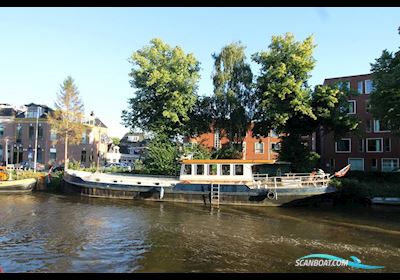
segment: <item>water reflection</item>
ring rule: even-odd
[[[314,253],[332,254],[347,259],[352,255],[359,257],[366,264],[386,266],[382,271],[390,272],[399,271],[400,251],[400,208],[333,208],[329,209],[307,208],[223,207],[211,209],[201,205],[147,202],[74,197],[68,196],[37,193],[30,195],[0,195],[0,265],[7,272],[259,272],[338,271],[339,268],[320,268],[294,267],[297,258]],[[354,271],[354,269],[341,267],[339,271]]]

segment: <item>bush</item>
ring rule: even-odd
[[[36,172],[36,173],[32,171],[16,171],[14,170],[11,172],[12,180],[18,180],[23,179],[34,178],[38,179],[39,178],[47,175],[46,173],[42,172]]]

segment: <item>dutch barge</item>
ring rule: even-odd
[[[207,205],[243,205],[276,206],[293,205],[308,198],[331,193],[337,190],[330,184],[330,180],[334,175],[325,174],[285,173],[272,176],[268,174],[254,173],[255,166],[277,164],[271,160],[183,160],[179,177],[152,176],[122,175],[86,172],[71,170],[66,170],[64,174],[64,191],[76,193],[84,196],[97,197],[147,200],[156,201],[166,201],[196,203]]]

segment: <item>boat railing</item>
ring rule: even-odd
[[[327,186],[330,180],[329,174],[320,174],[298,173],[292,173],[290,174],[286,174],[282,176],[265,176],[262,178],[259,176],[254,176],[254,183],[255,187],[259,188],[263,188],[267,189],[285,187],[320,187]]]

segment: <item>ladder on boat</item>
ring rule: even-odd
[[[220,198],[220,184],[211,184],[210,199],[211,205],[214,205],[219,206]]]

